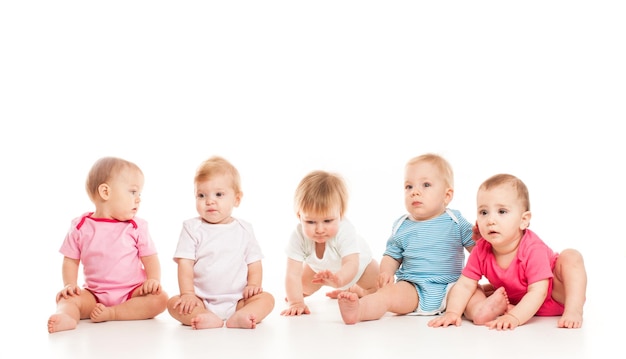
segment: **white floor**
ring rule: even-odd
[[[428,317],[405,316],[401,317],[388,315],[377,321],[346,325],[341,320],[336,301],[325,297],[321,291],[307,300],[313,314],[297,317],[283,317],[279,315],[282,303],[254,330],[229,329],[225,328],[196,331],[181,325],[165,313],[152,320],[129,322],[110,322],[94,324],[83,320],[76,330],[49,334],[45,330],[46,315],[41,312],[35,323],[28,321],[24,323],[25,331],[9,329],[10,342],[1,349],[13,354],[1,357],[30,357],[31,350],[37,358],[46,352],[50,358],[152,358],[187,357],[238,358],[245,357],[268,358],[297,358],[350,357],[365,356],[369,358],[416,357],[429,358],[441,357],[520,358],[561,358],[624,357],[623,345],[619,343],[623,336],[620,322],[623,317],[618,308],[605,307],[611,298],[624,299],[623,290],[601,290],[616,285],[611,277],[623,272],[623,259],[599,263],[589,270],[590,279],[588,300],[583,328],[576,330],[557,329],[555,317],[534,318],[531,322],[513,331],[500,332],[473,325],[466,321],[461,327],[427,328]]]

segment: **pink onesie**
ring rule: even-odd
[[[111,306],[119,304],[130,298],[132,292],[146,280],[146,274],[141,261],[141,257],[157,254],[156,248],[149,234],[147,222],[139,218],[123,222],[109,219],[91,218],[92,213],[87,213],[82,216],[74,219],[59,251],[65,256],[72,259],[79,259],[82,263],[85,282],[84,287],[95,295],[98,301],[107,306]]]
[[[496,262],[489,242],[481,238],[471,252],[466,265],[461,273],[472,280],[479,280],[484,276],[495,288],[504,287],[506,291],[511,304],[516,305],[526,293],[529,285],[541,280],[549,279],[548,293],[544,302],[537,312],[537,316],[554,316],[561,315],[564,310],[564,306],[553,299],[551,294],[553,286],[553,271],[558,254],[550,248],[533,232],[527,229],[520,242],[516,256],[507,269],[500,268]]]

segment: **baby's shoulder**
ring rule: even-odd
[[[233,217],[233,220],[239,224],[242,228],[248,232],[253,232],[253,227],[251,223],[247,221],[240,218]]]
[[[144,228],[148,226],[148,222],[146,219],[139,217],[135,217],[131,220],[140,228]]]

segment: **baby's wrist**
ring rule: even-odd
[[[517,321],[517,324],[515,325],[519,326],[521,325],[521,321],[516,316],[512,314],[507,312],[507,313],[504,314],[507,315],[513,318]]]

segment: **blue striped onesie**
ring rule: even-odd
[[[458,280],[465,262],[465,255],[464,248],[476,245],[472,238],[472,226],[461,214],[458,210],[446,209],[445,213],[435,218],[424,221],[412,221],[407,214],[394,221],[392,234],[387,242],[384,254],[402,262],[396,273],[396,281],[404,280],[414,284],[419,295],[419,304],[416,311],[420,314],[439,314],[445,310],[445,300],[448,290],[448,286]]]

